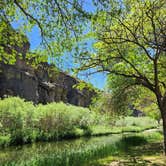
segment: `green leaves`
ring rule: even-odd
[[[17,97],[11,97],[0,101],[0,136],[9,136],[11,142],[7,143],[14,144],[28,143],[30,142],[42,140],[56,140],[60,138],[70,137],[74,137],[79,136],[78,130],[76,129],[82,130],[82,135],[89,134],[90,130],[90,126],[100,124],[101,122],[101,115],[91,111],[87,108],[79,107],[77,106],[67,105],[63,103],[52,103],[45,105],[40,104],[35,106],[30,102],[25,102],[24,100]]]
[[[118,1],[114,0],[110,2],[109,7],[97,11],[92,19],[92,30],[95,35],[96,43],[93,45],[96,52],[79,57],[83,59],[81,65],[80,69],[87,70],[92,68],[99,72],[108,72],[109,80],[108,84],[113,96],[112,100],[117,108],[121,108],[122,111],[126,109],[128,104],[134,101],[136,97],[142,93],[141,88],[143,87],[154,93],[159,94],[160,98],[159,101],[164,99],[160,96],[164,96],[166,91],[166,86],[164,82],[166,82],[166,75],[164,75],[165,65],[163,65],[166,53],[163,47],[165,32],[165,23],[166,13],[164,0],[157,1],[153,0],[140,1],[130,0]]]
[[[87,21],[88,13],[83,10],[81,2],[73,0],[71,1],[64,0],[60,1],[59,0],[55,1],[49,0],[34,0],[30,1],[26,0],[18,0],[10,1],[6,0],[1,4],[3,5],[2,10],[0,13],[0,20],[5,21],[9,28],[11,26],[10,23],[17,22],[19,25],[18,30],[19,28],[19,34],[23,32],[30,32],[34,28],[38,27],[42,40],[40,49],[46,49],[47,59],[59,57],[67,51],[71,51],[76,44],[76,40],[78,40],[79,36],[83,31],[85,29],[82,23],[86,23]],[[3,38],[2,40],[4,44],[7,39],[11,46],[13,44],[17,45],[18,47],[22,47],[18,43],[24,39],[19,38],[19,40],[15,34],[15,40],[9,40],[9,34],[8,36],[0,35],[0,39],[4,36],[5,40]],[[0,28],[5,30],[3,25],[1,23]],[[9,31],[15,33],[11,27]]]
[[[26,37],[20,33],[16,32],[18,31],[13,30],[11,26],[10,26],[8,22],[2,20],[0,23],[0,56],[2,61],[6,63],[13,64],[15,63],[17,57],[23,58],[23,56],[22,54],[25,54],[27,50],[25,48],[27,44],[27,49],[28,47],[28,42]],[[23,52],[24,50],[24,53]]]

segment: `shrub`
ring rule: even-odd
[[[14,98],[7,98],[5,99],[0,101],[0,125],[1,123],[0,130],[1,136],[10,135],[11,139],[11,143],[18,143],[31,142],[36,139],[34,137],[35,130],[34,125],[35,118],[34,115],[35,108],[31,102],[24,102],[24,100],[17,97],[12,97]]]
[[[43,140],[43,141],[52,140],[59,140],[57,139],[76,137],[86,135],[100,135],[114,133],[118,133],[126,131],[141,131],[147,128],[155,127],[155,121],[147,117],[137,118],[132,117],[128,117],[121,119],[117,121],[114,127],[110,125],[109,118],[104,114],[100,114],[96,112],[91,111],[87,108],[80,107],[62,103],[52,103],[45,105],[41,104],[34,106],[32,102],[25,102],[24,100],[17,97],[10,97],[0,101],[0,145],[5,146],[11,144],[19,144],[26,143]]]
[[[89,109],[76,106],[69,105],[62,103],[52,103],[45,105],[40,104],[35,106],[30,102],[25,102],[24,100],[17,97],[11,97],[0,101],[0,136],[8,136],[10,139],[10,144],[19,144],[24,143],[33,142],[37,140],[55,140],[66,137],[72,137],[84,135],[90,135],[91,131],[90,126],[97,123],[96,117],[96,113],[90,111]]]
[[[62,103],[52,103],[45,105],[41,105],[37,106],[37,108],[36,112],[38,115],[38,125],[40,136],[39,134],[39,139],[45,138],[48,139],[56,139],[65,137],[68,135],[74,135],[73,131],[78,131],[74,128],[84,129],[83,130],[89,131],[89,126],[93,124],[94,120],[94,117],[92,113],[86,108],[79,107],[70,105],[67,105],[61,102]],[[49,136],[48,134],[49,132]]]
[[[9,145],[10,141],[10,137],[8,136],[0,136],[0,146],[5,147]]]

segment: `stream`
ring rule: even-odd
[[[115,155],[119,153],[120,146],[122,146],[121,142],[120,142],[122,138],[125,134],[115,134],[111,135],[95,137],[84,137],[75,139],[65,140],[54,142],[41,142],[19,146],[14,146],[3,149],[0,150],[0,166],[24,166],[22,165],[31,166],[82,166],[80,165],[88,166],[90,161],[94,160],[114,154]],[[127,134],[127,135],[131,136],[136,135],[133,133]]]
[[[75,165],[80,161],[85,164],[86,163],[90,160],[95,159],[95,158],[100,156],[100,152],[101,153],[105,154],[105,152],[100,149],[102,149],[108,145],[112,145],[119,140],[123,136],[119,134],[117,135],[112,135],[96,137],[86,137],[68,140],[59,141],[55,142],[40,142],[32,144],[29,144],[21,146],[14,146],[3,149],[0,150],[0,165],[33,165],[53,165],[57,166],[59,165],[64,166],[69,164],[70,163],[70,166]]]

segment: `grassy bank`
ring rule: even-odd
[[[155,133],[143,133],[145,134],[141,134],[137,135],[140,137],[129,137],[122,140],[123,144],[125,141],[125,145],[122,151],[117,154],[119,155],[111,154],[109,156],[101,158],[97,160],[92,161],[87,165],[92,166],[109,166],[122,165],[126,165],[137,166],[144,165],[153,166],[151,165],[158,166],[165,166],[166,164],[166,158],[163,154],[163,145],[162,140],[163,142],[163,136],[159,134]]]
[[[81,140],[76,140],[78,141],[64,146],[63,148],[59,148],[53,144],[46,146],[39,145],[33,146],[28,150],[24,149],[19,152],[18,149],[14,155],[14,156],[3,153],[2,157],[0,153],[1,165],[6,166],[6,165],[19,166],[26,166],[24,165],[33,166],[43,166],[47,165],[66,166],[91,166],[108,165],[113,159],[120,158],[126,156],[126,159],[129,154],[141,155],[143,153],[143,148],[151,145],[158,145],[154,147],[153,147],[157,152],[152,151],[153,154],[157,153],[161,155],[161,145],[159,142],[161,141],[163,137],[159,132],[155,132],[151,133],[146,132],[146,133],[133,134],[127,135],[116,135],[110,136],[94,137],[89,139]],[[137,149],[142,149],[142,151],[138,152],[137,153]],[[16,161],[16,156],[19,157]],[[146,155],[146,150],[144,154]],[[136,149],[135,151],[132,149]]]
[[[52,103],[45,105],[40,104],[35,106],[30,102],[25,102],[24,100],[17,97],[10,97],[0,101],[0,146],[16,145],[21,144],[30,143],[38,141],[45,141],[65,139],[83,136],[100,135],[127,132],[137,132],[142,131],[146,129],[157,127],[157,123],[153,120],[149,118],[145,117],[140,118],[128,117],[121,119],[117,120],[114,126],[109,126],[110,122],[108,118],[104,115],[88,110],[90,109],[70,105],[62,103]]]
[[[92,132],[91,135],[98,136],[98,135],[117,134],[128,132],[141,132],[145,130],[152,129],[158,127],[158,125],[156,121],[148,117],[138,117],[140,118],[132,117],[126,117],[118,119],[117,119],[116,123],[112,126],[105,125],[101,126],[102,125],[96,126],[92,126],[91,129]]]

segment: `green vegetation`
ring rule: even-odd
[[[54,63],[59,68],[72,71],[72,75],[87,72],[91,74],[98,72],[107,72],[107,93],[100,95],[90,109],[78,107],[62,103],[53,103],[45,105],[34,105],[17,97],[9,98],[0,101],[0,147],[6,147],[10,145],[18,145],[43,141],[51,141],[84,136],[95,136],[121,133],[121,136],[114,135],[116,139],[109,143],[109,137],[102,139],[98,142],[86,143],[86,145],[80,145],[76,148],[68,147],[61,151],[49,151],[49,153],[42,153],[35,151],[37,155],[29,151],[34,155],[27,159],[25,157],[18,161],[11,161],[8,165],[54,165],[58,166],[81,165],[109,165],[110,162],[119,160],[123,165],[140,165],[157,164],[155,163],[149,163],[148,156],[161,159],[161,139],[164,139],[164,149],[166,154],[166,59],[166,5],[165,0],[91,0],[69,0],[0,0],[0,63],[15,64],[39,67],[41,62],[45,62]],[[37,50],[30,50],[30,45],[25,34],[33,30],[38,31],[41,41]],[[142,110],[149,116],[156,120],[145,117],[137,118],[131,117],[127,117],[129,112],[129,105],[132,105],[136,108]],[[155,133],[145,133],[144,130],[158,127],[161,119],[163,123],[163,138],[159,132]],[[53,66],[48,73],[53,81],[56,76],[57,70]],[[85,87],[84,82],[77,86],[81,89],[92,89],[93,87],[88,83]],[[144,133],[132,133],[132,136],[126,135],[127,132],[140,132]],[[70,65],[66,66],[62,64],[66,59]],[[12,27],[15,23],[17,26],[17,30]],[[4,152],[1,158],[7,158]],[[123,116],[123,118],[113,119],[118,116]],[[105,158],[100,160],[97,158]]]
[[[120,119],[114,125],[109,125],[110,121],[106,115],[102,115],[93,111],[88,110],[90,109],[69,105],[62,103],[52,103],[45,105],[40,104],[35,106],[30,102],[25,102],[24,100],[17,97],[11,97],[0,101],[0,146],[6,146],[16,144],[21,144],[30,143],[38,141],[43,141],[58,140],[66,138],[71,138],[83,136],[98,135],[111,134],[115,133],[130,132],[130,131],[135,132],[143,131],[143,130],[157,127],[157,122],[147,117],[137,118],[132,117],[128,117]]]
[[[0,141],[1,145],[15,144],[19,144],[32,142],[42,140],[46,141],[47,140],[57,140],[61,138],[79,136],[89,134],[90,130],[90,125],[98,123],[97,120],[99,119],[98,115],[91,112],[88,109],[65,104],[63,103],[53,103],[45,105],[39,105],[35,106],[30,102],[26,102],[22,99],[15,97],[11,98],[7,98],[0,101],[0,136],[1,134]]]
[[[128,105],[134,102],[138,99],[141,94],[153,96],[151,103],[153,108],[157,106],[158,113],[152,109],[147,109],[149,115],[157,119],[159,123],[161,117],[163,123],[165,150],[166,154],[166,86],[165,67],[166,57],[165,40],[166,5],[165,0],[113,0],[89,0],[90,7],[84,6],[88,3],[84,0],[58,0],[54,1],[50,0],[4,0],[0,2],[0,31],[2,35],[0,37],[0,60],[5,63],[15,63],[19,59],[37,59],[37,62],[47,61],[60,65],[60,60],[58,56],[74,54],[73,58],[69,56],[70,61],[78,64],[73,64],[73,72],[77,67],[77,72],[88,71],[93,73],[100,72],[107,72],[108,76],[108,86],[111,93],[111,109],[118,113],[125,113],[128,109]],[[38,27],[42,41],[36,54],[32,54],[25,48],[20,51],[19,47],[26,46],[27,42],[26,37],[24,37],[23,32],[31,31],[34,27]],[[51,139],[55,137],[64,137],[65,134],[60,132],[60,134],[50,134],[47,139]],[[13,32],[12,23],[19,23],[18,32]],[[24,139],[24,135],[28,135],[29,129],[23,134],[23,142],[29,142],[29,136]],[[41,128],[42,133],[39,134],[39,140],[45,135],[45,131]],[[31,141],[36,138],[36,129],[33,134]],[[6,142],[6,139],[12,136],[2,137],[2,142]],[[13,128],[9,132],[13,137]],[[21,113],[19,118],[27,115]],[[36,128],[36,124],[33,125],[29,128]],[[91,132],[88,128],[87,133]],[[78,133],[81,133],[79,129]]]
[[[75,166],[82,165],[87,166],[94,165],[94,163],[99,163],[99,158],[104,158],[109,156],[116,157],[121,157],[119,156],[129,153],[133,154],[131,150],[134,147],[139,148],[139,147],[143,148],[143,147],[155,142],[161,141],[162,135],[158,132],[144,132],[146,133],[123,135],[118,135],[98,137],[94,137],[89,139],[84,138],[83,140],[77,140],[74,142],[64,142],[62,147],[58,146],[58,144],[51,143],[47,145],[35,145],[30,148],[24,148],[19,151],[13,156],[11,151],[1,152],[0,155],[0,160],[2,165],[6,165],[19,166],[27,165],[31,166],[32,165],[39,166],[49,165],[64,166],[68,166],[70,165]],[[31,153],[33,154],[31,156],[27,155]],[[158,148],[157,151],[158,153]]]
[[[116,123],[112,126],[104,125],[106,126],[95,126],[91,127],[92,133],[92,135],[96,135],[109,134],[116,134],[126,132],[140,132],[145,130],[154,128],[158,127],[157,121],[154,120],[148,117],[141,117],[137,118],[131,117],[125,117],[116,121]]]
[[[81,61],[78,71],[91,71],[92,73],[101,72],[106,72],[108,77],[108,86],[112,96],[111,100],[113,109],[117,112],[125,113],[128,109],[128,105],[134,102],[139,98],[139,95],[152,96],[152,101],[153,105],[157,105],[158,113],[157,114],[153,112],[151,116],[155,116],[157,120],[161,117],[163,121],[163,125],[165,145],[165,155],[166,153],[166,77],[165,72],[166,68],[165,64],[166,60],[165,37],[166,9],[165,11],[166,5],[165,0],[120,0],[112,0],[103,5],[103,10],[98,11],[94,16],[92,20],[92,32],[91,34],[95,39],[94,47],[95,51],[84,54],[79,54],[78,57]]]
[[[163,138],[164,137],[160,134],[156,132],[150,134],[144,133],[138,136],[125,137],[121,140],[125,146],[124,147],[125,150],[117,155],[111,155],[107,157],[101,158],[103,159],[96,160],[90,163],[89,166],[99,166],[116,165],[114,164],[121,165],[133,165],[137,166],[143,165],[147,165],[164,166],[166,161],[166,158],[162,155],[163,153],[163,145],[161,142],[161,141]]]
[[[34,58],[40,62],[44,61],[47,62],[48,58],[52,63],[56,62],[55,58],[57,58],[62,55],[66,51],[71,51],[72,47],[76,44],[76,38],[83,31],[83,27],[81,23],[85,23],[88,14],[83,8],[81,2],[73,0],[70,1],[66,0],[57,1],[39,0],[31,0],[33,1],[25,0],[15,0],[11,1],[5,0],[0,0],[0,31],[2,35],[0,35],[0,60],[6,63],[14,63],[18,57],[24,59],[28,57],[28,59]],[[13,22],[20,25],[17,28],[18,33],[30,33],[35,27],[39,31],[39,35],[42,39],[40,42],[40,47],[36,53],[36,50],[34,54],[29,53],[25,56],[26,52],[20,52],[16,47],[22,47],[25,43],[22,42],[23,40],[17,33],[13,32],[12,28],[5,28],[11,26]],[[43,57],[41,53],[45,54]]]

